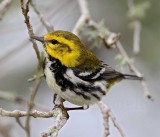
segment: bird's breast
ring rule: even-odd
[[[61,65],[59,61],[57,60],[50,60],[46,59],[44,70],[45,75],[46,77],[46,81],[48,85],[55,93],[59,95],[64,99],[76,105],[81,105],[79,106],[88,105],[95,103],[100,100],[101,100],[102,96],[105,95],[106,91],[106,83],[104,80],[92,82],[86,81],[76,76],[71,68],[67,68]]]

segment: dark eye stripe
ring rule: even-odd
[[[49,41],[53,44],[58,44],[59,42],[58,41],[53,39],[54,40]]]

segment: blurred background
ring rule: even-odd
[[[93,19],[98,22],[103,19],[107,27],[112,31],[121,33],[121,41],[128,54],[135,59],[134,65],[136,66],[145,77],[147,83],[151,93],[155,99],[154,102],[149,101],[143,94],[143,89],[139,82],[135,81],[124,81],[112,87],[111,91],[103,99],[104,102],[109,105],[126,135],[128,137],[159,137],[160,133],[159,129],[160,125],[160,91],[159,93],[160,85],[160,63],[159,59],[160,43],[159,39],[160,29],[159,25],[160,23],[160,13],[159,8],[160,4],[160,0],[150,0],[149,3],[150,7],[146,12],[145,18],[142,19],[142,25],[140,53],[138,55],[134,55],[132,49],[132,43],[133,32],[130,26],[130,21],[127,16],[128,12],[127,0],[88,0],[88,5]],[[28,33],[24,22],[24,18],[21,12],[20,4],[19,0],[15,0],[10,7],[0,22],[0,91],[9,92],[12,94],[20,96],[25,99],[29,98],[30,88],[33,83],[28,83],[27,79],[32,77],[35,74],[37,65],[37,59],[31,44],[28,39]],[[101,113],[96,105],[95,105],[84,111],[75,111],[69,112],[70,118],[67,123],[59,133],[59,137],[99,137],[103,136],[103,129]],[[80,15],[80,12],[78,4],[76,0],[65,0],[61,1],[57,0],[47,0],[49,1],[39,0],[36,4],[47,21],[54,25],[54,30],[64,30],[71,31]],[[116,49],[107,50],[102,44],[99,48],[93,51],[97,56],[105,62],[118,70],[119,70],[118,63],[115,57],[118,53]],[[52,94],[53,94],[47,86],[44,79],[38,91],[35,101],[51,109],[53,108],[52,99]],[[31,129],[32,137],[37,137],[50,126],[54,124],[54,119],[48,119],[32,118],[31,125],[32,125]],[[4,126],[9,126],[10,137],[20,137],[25,136],[24,131],[19,127],[14,118],[0,117],[0,128]],[[30,13],[29,13],[35,34],[40,35],[47,33],[38,18],[31,7]],[[0,100],[0,107],[1,107],[7,110],[13,110],[17,109],[26,110],[25,107],[9,101]],[[110,121],[110,137],[118,137],[120,136],[113,124]],[[145,0],[135,0],[135,5],[147,1]],[[127,73],[130,73],[127,68],[120,71]],[[40,49],[43,51],[40,43],[38,43]],[[66,106],[72,106],[72,105],[66,102]],[[3,135],[0,132],[0,137]]]

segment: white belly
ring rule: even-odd
[[[85,91],[85,95],[90,96],[91,96],[89,100],[85,99],[83,96],[79,95],[78,95],[73,91],[68,90],[70,89],[66,89],[66,91],[62,91],[61,89],[62,88],[58,86],[60,85],[57,85],[55,80],[54,75],[51,70],[47,67],[46,67],[44,71],[44,72],[46,76],[46,81],[48,85],[51,89],[52,90],[57,94],[59,95],[64,99],[70,102],[70,103],[74,103],[73,104],[81,106],[88,105],[95,103],[98,101],[97,98],[94,97],[90,94],[86,92]],[[97,92],[98,96],[101,98],[103,95],[101,93]],[[106,88],[106,84],[98,83],[95,84],[100,84],[104,86],[103,88]]]

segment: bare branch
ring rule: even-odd
[[[26,81],[30,82],[34,81],[38,78],[43,78],[44,76],[44,74],[40,74],[40,76],[35,75],[31,78],[30,78]]]
[[[114,46],[120,38],[120,33],[115,34],[117,33],[112,33],[108,36],[107,40],[106,37],[102,36],[104,35],[99,34],[100,37],[104,44],[107,49],[113,48]]]
[[[141,28],[141,24],[140,20],[136,19],[132,21],[133,23],[133,51],[135,54],[139,53],[140,49],[140,40]],[[135,8],[134,1],[135,0],[128,0],[128,8],[130,11],[134,9]]]
[[[42,79],[40,77],[38,80],[37,78],[34,86],[33,88],[32,86],[31,93],[28,106],[27,115],[28,113],[26,120],[26,126],[25,124],[26,128],[26,129],[28,137],[30,136],[30,115],[29,114],[32,109],[33,109],[34,101],[36,95],[39,87]]]
[[[5,117],[13,117],[17,118],[18,116],[18,118],[28,116],[28,113],[25,111],[16,110],[12,111],[8,111],[1,108],[0,109],[0,116]],[[29,115],[35,118],[47,118],[56,117],[54,116],[58,113],[57,112],[56,110],[52,110],[47,112],[43,112],[35,110],[31,110],[33,111],[30,111]]]
[[[139,53],[140,49],[140,41],[141,27],[141,22],[139,20],[135,20],[133,23],[134,28],[133,31],[133,51],[135,54]]]
[[[1,20],[3,16],[11,4],[13,0],[3,0],[0,4],[0,20]]]
[[[102,101],[101,101],[97,103],[99,104],[98,105],[100,109],[103,116],[104,124],[105,132],[104,137],[108,137],[109,135],[109,119],[110,117],[114,125],[117,129],[119,132],[121,136],[122,137],[126,137],[124,133],[116,119],[110,108]]]
[[[11,49],[10,50],[5,52],[3,55],[0,55],[0,63],[2,63],[6,61],[6,59],[13,57],[13,55],[15,55],[26,47],[29,42],[28,39],[24,39],[21,43],[18,44],[15,48]],[[41,24],[36,28],[35,33],[39,33],[40,29],[42,26]]]
[[[56,111],[58,115],[57,115],[56,119],[56,123],[54,123],[54,126],[53,126],[48,129],[48,131],[42,133],[41,136],[44,137],[50,137],[48,136],[54,137],[58,137],[58,134],[60,130],[66,123],[68,119],[68,118],[65,111],[64,111],[60,108],[56,108]]]
[[[12,111],[8,111],[1,108],[0,109],[0,116],[5,117],[15,117],[18,121],[17,121],[21,127],[23,127],[23,129],[27,130],[26,127],[24,128],[20,121],[19,120],[19,118],[22,117],[26,117],[24,116],[28,117],[28,115],[33,117],[36,118],[48,118],[55,117],[56,119],[56,123],[51,127],[46,132],[42,133],[42,137],[47,137],[51,136],[53,137],[57,137],[58,135],[59,130],[65,125],[69,117],[69,116],[66,109],[65,109],[63,105],[62,106],[63,101],[58,95],[55,101],[55,102],[58,106],[56,107],[52,110],[47,112],[43,112],[35,110],[33,110],[29,111],[29,113],[25,111],[16,110]],[[60,104],[62,105],[59,105]]]
[[[25,131],[26,131],[26,129],[21,122],[19,117],[14,118],[16,119],[16,121],[21,128]]]
[[[68,118],[68,114],[66,110],[62,110],[64,109],[58,107],[57,109],[59,109],[56,111],[60,111],[57,114],[56,122],[56,126],[55,124],[48,132],[45,132],[45,136],[47,135],[51,135],[56,137],[57,136],[59,131],[65,124]],[[42,73],[39,73],[42,71],[38,71],[36,77],[36,83],[32,90],[30,99],[28,107],[27,114],[28,114],[26,120],[26,129],[27,133],[26,131],[28,137],[30,136],[30,125],[29,123],[30,119],[30,115],[29,115],[33,107],[33,101],[35,97],[37,91],[40,83],[41,82],[41,78],[42,74],[41,76]],[[51,25],[46,21],[45,20],[42,15],[39,11],[34,3],[31,3],[33,8],[34,8],[34,10],[40,18],[41,21],[44,26],[46,27],[47,31],[53,31],[53,26]],[[39,63],[39,68],[40,70],[42,65],[40,65],[43,61],[43,59],[38,57]],[[32,0],[28,0],[26,6],[27,11],[29,11],[29,9],[28,5],[31,1]],[[22,4],[20,5],[24,5],[23,1],[21,0]],[[22,8],[22,12],[23,10],[25,8]],[[24,17],[25,15],[23,11]],[[34,80],[34,79],[35,78],[31,79]],[[62,101],[61,103],[63,103]],[[27,13],[26,14],[27,16]],[[33,41],[34,43],[34,40]],[[42,62],[41,60],[42,59]]]
[[[102,40],[104,44],[107,48],[110,48],[110,44],[109,44],[110,42],[112,47],[114,44],[120,53],[125,59],[126,60],[129,67],[131,71],[135,73],[138,76],[142,76],[140,72],[138,70],[130,61],[130,59],[128,55],[121,44],[119,40],[119,37],[113,37],[117,39],[113,39],[111,36],[111,35],[116,33],[110,32],[108,37],[102,35],[100,31],[100,33],[99,35]],[[87,4],[87,0],[78,0],[79,6],[81,11],[81,15],[75,26],[73,30],[73,33],[77,34],[79,33],[79,29],[83,24],[87,23],[88,25],[89,26],[94,28],[98,30],[98,25],[91,17]],[[109,107],[102,102],[101,102],[98,104],[102,113],[104,122],[104,129],[105,129],[104,133],[104,137],[108,137],[109,135],[109,117],[110,117],[115,126],[121,135],[123,137],[125,137],[125,135],[119,125],[115,117],[111,111]],[[141,24],[136,23],[135,34],[134,38],[136,50],[139,49],[136,47],[139,47],[140,36]],[[146,84],[144,80],[140,82],[141,83],[144,89],[144,93],[148,98],[152,100],[153,99],[149,92]],[[133,4],[131,3],[130,3],[131,5]]]
[[[122,137],[126,137],[122,129],[116,119],[116,118],[112,112],[110,108],[109,109],[108,107],[109,111],[108,114],[109,112],[109,117],[110,117],[114,125],[117,129],[119,132],[121,136]]]
[[[137,76],[142,77],[142,75],[139,71],[130,61],[130,59],[128,55],[124,49],[121,43],[120,42],[119,40],[116,45],[116,46],[120,53],[125,59],[130,70],[136,74]],[[141,84],[144,90],[144,95],[149,99],[152,101],[154,100],[154,99],[150,93],[149,92],[146,82],[145,83],[144,78],[141,82]]]
[[[115,43],[115,44],[117,48],[120,53],[125,59],[126,60],[130,70],[133,72],[138,76],[142,76],[142,75],[136,67],[130,62],[130,58],[129,57],[119,40],[120,39],[116,39],[118,41],[113,40],[115,39],[111,39],[113,41],[111,41],[107,39],[111,37],[109,36],[107,37],[102,37],[101,34],[100,35],[102,38],[102,42],[103,40],[105,47],[106,45],[106,43],[104,42],[110,41],[110,43]],[[152,95],[149,92],[149,90],[145,81],[143,80],[142,79],[141,84],[144,90],[144,94],[148,99],[153,100],[153,99]],[[92,16],[87,16],[87,23],[88,25],[96,29],[98,29],[98,24],[90,17]],[[78,20],[78,21],[75,26],[73,30],[73,33],[74,31],[77,35],[78,33],[78,28],[85,23],[86,23],[86,21],[84,20]],[[87,11],[86,13],[90,15],[89,12],[87,5],[88,4],[83,4],[88,1],[86,0],[82,0],[86,2],[82,3],[81,2],[81,0],[78,0],[78,2],[82,4],[79,4],[81,10],[82,9],[84,10],[84,8],[86,12]],[[81,11],[81,14],[84,14],[85,17],[86,15]],[[113,32],[110,32],[110,36],[111,35]],[[83,7],[83,8],[81,7],[82,5]],[[107,45],[109,45],[108,42]]]
[[[33,46],[34,49],[37,56],[37,59],[40,60],[40,53],[38,49],[37,45],[34,39],[31,39],[31,36],[34,35],[32,27],[30,23],[29,17],[28,14],[29,10],[29,6],[30,0],[27,1],[26,5],[24,4],[24,0],[21,0],[21,6],[22,12],[24,16],[26,25],[28,30],[28,33],[30,37],[30,41],[32,42]]]
[[[2,91],[0,89],[0,100],[5,100],[16,103],[22,105],[28,105],[28,101],[18,96],[15,96],[17,95],[10,93],[12,92]],[[46,107],[40,104],[36,103],[34,103],[33,106],[38,109],[43,111],[47,111],[50,110]]]
[[[109,110],[106,104],[105,104],[101,101],[97,103],[99,104],[98,105],[101,111],[101,113],[103,117],[104,133],[104,137],[108,137],[110,135],[109,126]]]
[[[38,61],[39,63],[37,71],[37,75],[39,75],[43,72],[41,72],[42,70],[41,68],[43,60],[40,55],[37,45],[34,39],[31,39],[31,36],[34,35],[32,27],[30,23],[29,17],[28,15],[29,9],[29,5],[31,1],[32,0],[28,0],[25,5],[24,0],[21,0],[21,6],[22,12],[24,16],[26,25],[28,30],[28,33],[30,37],[30,42],[31,40],[34,49],[37,56]],[[31,110],[33,109],[34,99],[38,90],[38,88],[41,82],[41,77],[40,77],[36,79],[35,84],[32,88],[31,91],[31,95],[29,101],[27,113],[28,114],[26,119],[26,123],[25,125],[27,137],[30,137],[30,115],[29,115]]]
[[[78,0],[79,5],[81,13],[81,15],[78,20],[72,32],[75,34],[78,34],[78,31],[79,27],[88,21],[89,18],[90,20],[90,13],[88,9],[88,4],[86,0]]]
[[[55,30],[54,29],[53,25],[52,25],[43,18],[45,17],[41,14],[36,5],[33,1],[34,0],[31,0],[31,5],[33,8],[35,12],[39,17],[41,22],[42,22],[43,26],[45,26],[45,28],[46,28],[48,32]]]
[[[51,137],[49,136],[54,137],[58,137],[58,134],[60,130],[66,123],[69,117],[68,113],[63,104],[64,100],[58,95],[56,93],[56,97],[54,94],[54,100],[53,100],[56,107],[54,108],[57,110],[58,114],[56,116],[56,123],[54,123],[54,125],[49,128],[48,131],[44,132],[40,135],[42,135],[42,137]]]

